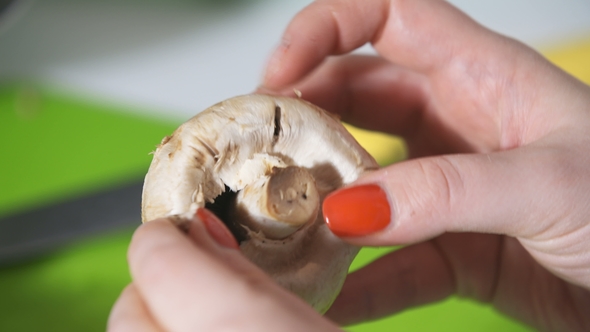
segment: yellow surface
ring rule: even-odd
[[[384,166],[402,160],[406,158],[406,153],[404,141],[400,138],[382,133],[374,132],[357,128],[348,124],[344,124],[346,128],[365,149],[378,161],[379,165]]]

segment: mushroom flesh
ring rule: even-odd
[[[207,207],[223,220],[239,242],[242,253],[267,273],[279,284],[298,295],[320,312],[327,310],[340,290],[350,264],[359,249],[335,237],[324,224],[320,206],[327,194],[357,179],[362,173],[378,167],[376,162],[354,139],[336,118],[316,106],[301,99],[257,94],[234,97],[219,103],[198,114],[182,125],[169,137],[164,138],[157,149],[145,180],[142,201],[142,218],[144,222],[158,218],[173,216],[191,218],[199,207]]]

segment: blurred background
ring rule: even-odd
[[[43,0],[0,0],[0,331],[103,331],[110,308],[121,290],[129,281],[125,255],[132,231],[140,223],[139,208],[142,179],[152,158],[149,154],[164,136],[197,112],[225,98],[253,91],[258,84],[264,64],[290,19],[311,0]],[[567,71],[590,84],[590,2],[586,0],[453,0],[455,4],[486,26],[531,45]],[[523,331],[527,328],[497,313],[491,308],[465,299],[451,298],[443,302],[407,311],[390,318],[348,328],[352,331],[372,331],[402,329],[412,331]],[[404,158],[403,143],[396,138],[350,128],[363,145],[384,165]],[[355,269],[391,249],[364,249],[353,265]],[[368,46],[359,52],[373,52]]]

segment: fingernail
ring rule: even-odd
[[[352,187],[340,190],[326,197],[323,203],[323,213],[327,225],[334,234],[340,237],[352,237],[368,235],[384,229],[390,223],[391,217],[391,210],[386,192],[378,185],[371,184]]]
[[[239,245],[235,238],[229,230],[221,220],[214,214],[210,211],[204,208],[199,208],[196,213],[196,215],[202,222],[210,235],[216,242],[222,246],[233,249],[239,249]]]

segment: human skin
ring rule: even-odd
[[[345,238],[351,243],[365,246],[406,245],[349,276],[327,317],[341,325],[384,317],[407,308],[436,301],[453,294],[492,304],[495,308],[540,330],[569,331],[590,331],[590,167],[590,88],[557,68],[525,45],[485,29],[446,2],[433,0],[391,1],[326,0],[314,2],[297,15],[288,26],[281,43],[269,61],[260,91],[288,94],[294,89],[301,91],[304,98],[358,126],[402,136],[407,142],[410,159],[365,175],[346,190],[373,183],[384,189],[391,212],[390,222],[377,232]],[[242,308],[255,308],[261,297],[274,304],[271,311],[249,310],[245,319],[264,330],[288,316],[288,328],[325,330],[330,323],[304,308],[270,282],[257,282],[258,289],[234,300],[242,302]],[[181,302],[169,295],[157,306],[145,292],[157,292],[158,284],[135,286],[136,299],[157,324],[166,319],[180,322],[187,319],[185,307],[200,306],[202,312],[211,312],[211,296],[186,298]],[[169,279],[184,291],[206,287],[222,298],[227,292],[220,279],[190,281],[173,271],[160,272],[158,281]],[[233,268],[226,260],[186,258],[182,263],[213,275],[220,267],[230,275]],[[344,55],[369,42],[374,46],[379,56]],[[143,230],[147,225],[141,227],[135,243],[153,242],[160,235]],[[143,271],[133,269],[138,255],[129,253],[134,286],[140,283]],[[188,246],[177,253],[182,257],[202,251],[199,245]],[[126,291],[112,314],[134,305],[122,305],[130,291]],[[345,221],[332,218],[335,226],[348,227]],[[143,265],[151,265],[153,258],[143,258]],[[336,204],[340,198],[337,192],[331,201]]]
[[[590,326],[590,222],[590,173],[589,168],[590,88],[554,66],[525,45],[489,31],[443,1],[414,0],[410,1],[318,1],[301,11],[288,26],[281,44],[270,60],[264,80],[265,89],[287,91],[297,87],[305,98],[332,112],[340,114],[343,120],[361,127],[400,135],[406,139],[411,160],[393,165],[363,177],[356,184],[377,183],[386,190],[393,211],[390,224],[384,229],[368,236],[348,239],[351,243],[368,246],[414,244],[396,252],[351,275],[328,316],[339,323],[346,324],[385,316],[408,307],[435,301],[453,294],[491,303],[499,310],[542,330],[588,330]],[[345,54],[369,41],[379,53],[378,57],[347,56],[327,59],[329,55]]]
[[[186,220],[179,224],[178,220],[162,219],[154,220],[140,226],[133,236],[128,253],[130,273],[133,281],[122,293],[112,309],[108,323],[107,331],[312,331],[316,329],[324,331],[337,330],[337,326],[325,319],[299,298],[274,283],[271,278],[244,257],[240,252],[236,241],[221,221],[211,213],[201,208],[192,220]]]

